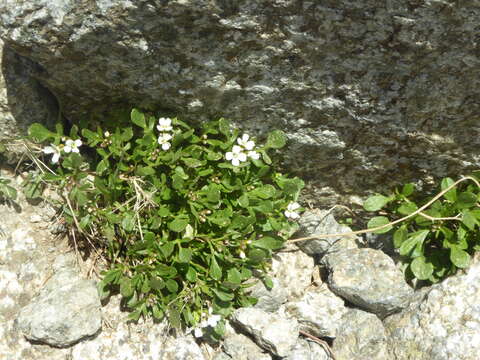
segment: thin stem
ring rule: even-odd
[[[402,222],[419,214],[427,208],[447,192],[462,182],[469,180],[473,181],[480,189],[480,184],[478,180],[473,177],[469,176],[465,176],[455,182],[443,190],[434,197],[428,202],[414,212],[404,217],[383,225],[367,229],[356,231],[344,233],[326,234],[318,234],[318,235],[299,238],[293,239],[286,241],[289,243],[294,243],[302,241],[312,240],[316,239],[338,237],[349,237],[360,234],[369,233],[384,229],[390,227],[394,225]],[[457,217],[453,219],[458,220]]]

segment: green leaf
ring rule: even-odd
[[[463,209],[472,207],[476,205],[477,200],[477,196],[473,193],[467,191],[459,194],[458,193],[456,204],[455,204],[458,209]]]
[[[412,271],[416,278],[420,280],[426,280],[433,274],[434,268],[432,263],[426,262],[426,260],[424,256],[419,256],[414,259],[410,265]]]
[[[266,146],[267,148],[271,148],[278,149],[284,147],[286,143],[286,137],[283,131],[279,130],[274,130],[269,134],[267,139]]]
[[[447,192],[442,196],[449,201],[454,202],[458,199],[457,198],[456,188],[453,188]],[[443,191],[454,183],[454,180],[450,178],[443,178],[441,182],[441,190]]]
[[[470,211],[466,210],[462,211],[462,222],[468,229],[473,231],[475,229],[475,225],[478,225],[478,222],[476,218]]]
[[[394,232],[393,237],[393,243],[395,248],[399,248],[407,238],[408,232],[406,228],[406,226],[401,226]]]
[[[177,190],[182,190],[184,187],[184,180],[181,175],[180,175],[176,173],[172,175],[172,187]]]
[[[416,204],[412,202],[405,202],[396,210],[402,215],[408,215],[416,211],[418,208]]]
[[[222,301],[228,302],[234,299],[234,294],[232,293],[228,293],[217,289],[213,289],[214,294]]]
[[[168,279],[165,284],[166,284],[166,288],[172,293],[176,294],[178,290],[178,284],[175,280],[171,279]]]
[[[221,133],[227,136],[229,136],[231,132],[230,129],[230,122],[227,120],[223,118],[220,118],[218,121],[218,128]]]
[[[101,175],[103,172],[109,168],[109,164],[108,159],[104,158],[106,159],[102,159],[97,165],[96,170],[97,174]]]
[[[120,292],[122,296],[127,298],[133,295],[134,291],[134,289],[132,285],[132,280],[129,278],[128,278],[125,277],[120,280]]]
[[[271,159],[265,151],[261,151],[262,158],[265,163],[269,165],[272,164],[272,160]]]
[[[260,263],[265,259],[266,255],[265,251],[264,251],[260,249],[252,249],[248,252],[247,256],[250,261],[255,264],[259,264]]]
[[[254,241],[253,241],[252,245],[256,247],[265,249],[270,250],[276,250],[282,248],[284,243],[283,240],[282,240],[267,236],[266,236]]]
[[[121,225],[125,231],[130,232],[134,229],[135,225],[135,219],[134,215],[130,213],[125,213]]]
[[[222,271],[217,262],[214,256],[211,257],[210,270],[210,276],[215,280],[220,280],[222,276]]]
[[[174,243],[172,242],[168,242],[166,243],[160,247],[160,249],[165,257],[166,258],[168,258],[172,253],[174,249]]]
[[[227,275],[227,280],[232,283],[235,284],[240,284],[242,280],[240,272],[235,268],[231,268],[233,269],[228,270]]]
[[[276,190],[272,185],[268,184],[255,189],[251,192],[252,195],[258,197],[262,199],[269,199],[275,196],[276,192]]]
[[[409,255],[413,248],[418,244],[422,244],[423,242],[430,232],[429,230],[421,230],[410,234],[410,235],[407,240],[404,241],[400,247],[399,251],[400,255],[405,256]]]
[[[152,289],[159,290],[163,289],[165,287],[165,283],[164,282],[161,278],[157,277],[153,277],[149,279],[149,284]]]
[[[197,273],[195,269],[191,266],[190,266],[186,274],[186,279],[192,283],[196,281],[197,277]]]
[[[390,222],[388,218],[384,216],[378,216],[373,218],[367,223],[367,227],[370,229],[385,225],[389,223]],[[393,226],[389,226],[379,230],[374,231],[374,233],[379,234],[385,233],[391,230]]]
[[[141,310],[136,310],[132,312],[128,315],[127,319],[130,320],[134,321],[138,321],[141,315]]]
[[[155,169],[151,168],[153,167],[138,167],[135,172],[136,172],[137,175],[141,176],[145,176],[154,175],[155,173]]]
[[[408,183],[404,185],[402,189],[402,195],[404,195],[406,197],[410,196],[414,191],[415,189],[415,185],[412,183]]]
[[[470,262],[470,255],[465,251],[456,247],[452,247],[450,250],[450,259],[454,265],[458,267],[459,268],[467,268]]]
[[[272,290],[274,285],[273,280],[268,276],[266,276],[262,279],[265,286],[268,290]]]
[[[178,329],[181,327],[181,315],[177,308],[171,307],[168,310],[168,318],[170,323],[173,328]]]
[[[54,133],[47,129],[42,125],[38,123],[33,123],[28,129],[28,134],[37,141],[39,142],[43,142],[48,139],[51,138],[55,137]]]
[[[187,218],[183,217],[178,217],[176,218],[168,224],[168,228],[173,231],[176,232],[180,232],[184,231],[189,222]]]
[[[132,139],[133,135],[133,131],[131,127],[127,127],[123,129],[121,136],[121,138],[123,142],[127,142]]]
[[[143,128],[146,129],[147,127],[144,114],[139,111],[140,110],[134,109],[131,112],[131,118],[132,122],[138,126]]]
[[[239,205],[244,208],[248,208],[249,204],[249,199],[247,194],[244,194],[237,199]]]
[[[381,195],[375,195],[370,197],[364,202],[363,206],[366,211],[377,211],[383,208],[386,204],[392,200],[392,198]]]
[[[179,262],[184,263],[189,263],[192,255],[192,250],[187,248],[180,247],[179,254]]]

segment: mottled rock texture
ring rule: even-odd
[[[480,71],[478,24],[480,5],[478,1],[463,2],[432,0],[421,1],[331,0],[321,1],[295,0],[136,0],[75,1],[71,0],[4,0],[0,5],[0,36],[13,50],[37,63],[34,75],[57,96],[64,111],[74,121],[81,114],[95,109],[114,108],[120,104],[155,105],[187,119],[204,119],[223,115],[250,130],[262,134],[266,129],[280,128],[286,131],[291,142],[286,161],[309,181],[310,196],[318,202],[331,202],[339,194],[360,194],[367,190],[389,187],[396,182],[463,173],[480,165],[479,145]]]
[[[95,335],[101,328],[101,306],[95,282],[91,280],[82,279],[72,270],[63,270],[52,276],[40,293],[33,301],[21,310],[17,319],[18,327],[29,340],[44,343],[58,347],[67,347],[87,337]]]
[[[381,321],[375,315],[355,309],[351,309],[350,311],[343,315],[338,328],[338,335],[333,344],[332,350],[335,355],[336,360],[393,360],[397,360],[393,355],[389,347],[387,334]],[[417,358],[413,356],[412,360]]]
[[[15,53],[12,49],[5,47],[3,42],[0,38],[0,141],[7,143],[9,159],[15,159],[12,153],[21,154],[25,148],[12,140],[26,134],[28,126],[34,122],[39,122],[48,125],[52,125],[57,118],[57,112],[56,101],[53,95],[35,79],[32,75],[37,65],[31,61]]]
[[[405,282],[403,273],[395,265],[392,259],[379,250],[363,248],[364,249],[350,249],[331,253],[322,258],[322,262],[329,270],[328,283],[330,288],[334,293],[361,308],[374,313],[382,318],[394,312],[398,312],[407,306],[413,295],[413,289]]]
[[[454,276],[437,285],[433,285],[431,289],[423,293],[409,308],[398,314],[393,315],[387,318],[384,323],[389,336],[389,341],[394,352],[396,360],[407,360],[411,359],[426,360],[473,360],[479,358],[480,350],[480,304],[478,300],[480,296],[480,263],[478,262],[471,266],[467,273]]]

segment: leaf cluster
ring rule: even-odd
[[[420,212],[421,207],[433,200],[433,196],[417,193],[414,184],[405,184],[402,189],[396,189],[393,194],[386,196],[379,194],[369,197],[364,203],[364,209],[368,211],[380,212],[380,216],[373,217],[368,223],[368,228],[385,227],[374,232],[381,233],[393,232],[393,244],[402,257],[404,272],[407,279],[411,280],[415,278],[430,283],[435,283],[455,273],[459,269],[468,267],[474,252],[480,249],[480,189],[476,183],[468,183],[463,182],[449,189],[438,199],[425,209]],[[445,191],[455,183],[451,178],[444,178],[441,182],[440,191]],[[408,218],[393,226],[387,224],[404,217]],[[472,175],[472,179],[480,179],[480,171]]]
[[[234,166],[225,159],[225,154],[232,149],[239,134],[225,119],[205,123],[196,129],[176,118],[172,119],[171,147],[165,151],[158,142],[157,117],[135,109],[115,126],[108,128],[73,127],[69,134],[70,139],[81,139],[84,144],[78,153],[63,154],[54,172],[45,171],[41,180],[58,189],[65,201],[60,205],[67,222],[74,226],[79,234],[102,249],[110,264],[98,287],[103,298],[115,291],[120,291],[126,306],[131,310],[129,318],[135,320],[142,316],[152,316],[156,319],[167,317],[173,327],[195,327],[209,311],[227,318],[235,308],[254,304],[257,300],[247,295],[252,277],[259,276],[270,287],[272,282],[265,275],[272,252],[282,247],[285,241],[297,228],[297,224],[287,219],[284,212],[289,203],[296,200],[304,184],[300,179],[288,177],[276,171],[269,153],[273,154],[285,145],[285,135],[277,130],[269,135],[264,146],[255,149],[261,156]],[[38,141],[60,146],[65,136],[60,125],[54,133],[37,124],[30,126],[30,137]],[[219,323],[216,329],[221,332],[223,324]]]

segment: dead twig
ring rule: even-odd
[[[480,182],[473,177],[469,176],[465,176],[455,182],[439,193],[435,196],[428,202],[417,210],[406,216],[391,222],[384,225],[362,230],[349,232],[345,233],[327,234],[317,234],[319,235],[305,237],[293,239],[286,241],[289,243],[293,243],[302,241],[336,237],[352,237],[356,235],[373,232],[387,228],[404,221],[417,215],[421,213],[432,204],[442,196],[456,186],[462,182],[469,180],[474,182],[480,188]],[[437,220],[442,220],[442,218],[432,218],[432,221]],[[452,220],[459,220],[456,216]]]
[[[337,360],[336,359],[330,347],[327,342],[306,332],[301,330],[300,329],[299,333],[304,336],[317,343],[322,346],[333,360]]]

